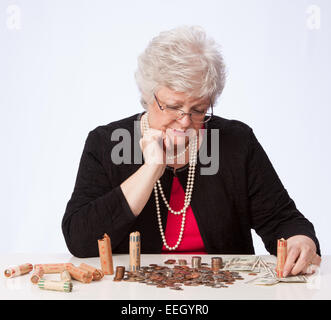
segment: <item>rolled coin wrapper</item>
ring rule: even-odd
[[[77,280],[83,283],[89,283],[91,282],[93,278],[92,273],[86,270],[81,269],[72,265],[68,266],[67,267],[67,271],[69,271],[70,275],[73,279]]]
[[[26,263],[18,266],[14,266],[10,267],[4,271],[4,273],[5,277],[10,278],[26,274],[32,271],[33,267],[34,266],[30,263]]]
[[[61,280],[64,281],[70,282],[71,280],[71,276],[69,272],[70,271],[64,270],[66,271],[62,271],[60,275]]]
[[[30,279],[33,284],[37,284],[39,280],[41,280],[44,274],[44,272],[42,268],[38,267],[36,267]]]
[[[45,280],[41,279],[43,280],[39,280],[38,285],[39,288],[41,289],[57,291],[66,292],[71,292],[73,287],[73,285],[71,282],[65,281],[61,281]]]
[[[105,232],[103,239],[98,240],[98,245],[100,258],[101,266],[103,273],[107,275],[111,275],[114,274],[113,264],[112,255],[111,242],[109,237]]]
[[[115,277],[114,277],[113,281],[121,281],[123,279],[125,271],[125,267],[123,266],[117,266],[116,269]]]
[[[66,267],[70,265],[74,265],[71,263],[57,263],[55,264],[37,264],[33,267],[36,269],[37,268],[42,268],[44,272],[44,274],[47,274],[60,273],[66,270]]]
[[[137,230],[136,232],[132,232],[130,235],[130,241],[129,245],[130,249],[130,271],[136,271],[140,269],[140,261],[141,243],[140,234]]]
[[[197,268],[201,268],[201,257],[197,256],[193,256],[192,258],[191,265],[192,263],[192,268],[197,269]]]
[[[211,267],[212,271],[216,272],[219,271],[219,270],[222,266],[222,258],[218,257],[212,257],[211,260]]]
[[[287,242],[286,240],[282,238],[283,239],[279,239],[277,243],[277,264],[276,269],[277,277],[282,278],[283,278],[283,272],[285,263],[287,256]]]
[[[104,275],[103,271],[96,268],[92,266],[88,265],[84,263],[81,263],[79,266],[80,269],[88,271],[92,273],[93,281],[96,281],[102,279]]]

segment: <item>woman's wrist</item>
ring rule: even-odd
[[[166,165],[167,164],[149,164],[145,163],[146,164],[143,164],[144,171],[145,169],[147,173],[151,175],[151,179],[153,179],[153,183],[157,183],[155,182],[163,175]]]

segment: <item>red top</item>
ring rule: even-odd
[[[186,211],[186,216],[184,230],[181,242],[180,243],[176,250],[168,250],[163,244],[162,253],[179,253],[206,254],[204,246],[191,206],[189,206]],[[177,243],[180,231],[182,219],[182,214],[178,215],[175,215],[169,211],[168,212],[167,223],[165,232],[165,236],[168,246],[173,247]],[[170,200],[169,204],[172,209],[178,211],[182,209],[184,204],[185,193],[179,181],[178,177],[174,177],[171,192]]]

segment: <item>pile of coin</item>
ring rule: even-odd
[[[166,266],[162,266],[155,264],[151,264],[148,266],[143,266],[138,270],[134,272],[126,271],[122,281],[143,283],[147,285],[155,286],[158,288],[164,288],[168,287],[174,290],[183,290],[182,286],[198,286],[202,285],[214,288],[226,288],[237,280],[244,280],[239,273],[226,270],[216,270],[216,267],[212,268],[206,263],[201,263],[201,259],[194,258],[192,261],[192,267],[185,265],[182,258],[179,265],[177,265],[175,260],[167,260],[164,264],[175,264],[173,268]]]

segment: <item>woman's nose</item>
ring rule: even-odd
[[[177,120],[183,127],[187,127],[190,126],[191,122],[191,119],[189,114],[184,114],[183,117]]]

